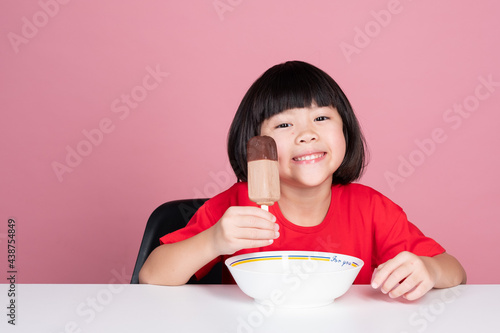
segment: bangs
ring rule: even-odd
[[[337,108],[340,97],[335,94],[334,85],[335,83],[328,80],[328,75],[319,69],[311,70],[311,66],[297,62],[289,62],[264,74],[262,82],[265,82],[259,88],[260,91],[256,95],[262,98],[255,100],[254,107],[261,118],[256,121],[260,123],[276,114],[289,109],[310,107],[314,104],[319,107],[332,106]]]

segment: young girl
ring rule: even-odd
[[[302,250],[332,252],[358,257],[365,263],[354,283],[369,284],[394,298],[401,296],[410,300],[419,298],[432,288],[450,287],[466,282],[466,275],[460,263],[431,238],[426,237],[409,221],[401,208],[373,189],[353,182],[361,176],[365,163],[365,142],[350,103],[336,82],[325,72],[307,63],[294,61],[277,65],[269,69],[252,85],[240,104],[230,129],[228,139],[228,152],[230,161],[239,181],[229,189],[206,202],[184,228],[161,238],[161,245],[152,252],[140,272],[140,283],[183,285],[193,276],[200,279],[218,262],[232,255],[260,251],[287,250]],[[255,135],[266,135],[275,139],[278,151],[281,198],[266,212],[248,199],[246,148],[247,141]],[[230,281],[229,272],[224,268],[224,281]]]

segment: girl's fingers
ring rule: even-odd
[[[231,207],[230,215],[234,215],[232,224],[235,229],[239,229],[240,237],[248,239],[275,239],[275,233],[279,231],[279,226],[276,222],[276,217],[268,212],[256,207]],[[264,233],[261,231],[267,231]]]
[[[392,298],[396,298],[404,295],[413,290],[422,282],[417,279],[416,280],[415,274],[411,274],[405,278],[401,283],[396,283],[396,286],[395,286],[390,290],[389,295]]]
[[[234,237],[239,239],[252,240],[272,240],[279,237],[279,233],[276,228],[268,229],[252,228],[248,227],[239,228],[235,229]]]
[[[402,296],[406,299],[412,301],[410,300],[415,300],[421,297],[427,293],[428,291],[432,289],[432,285],[424,282],[422,282],[415,288],[409,292],[406,293]]]
[[[235,215],[244,216],[251,216],[259,218],[266,220],[270,222],[276,222],[276,217],[272,214],[269,212],[257,207],[241,206],[234,206],[229,208],[226,212],[226,214],[232,216],[230,215],[237,216]]]
[[[256,207],[230,207],[225,213],[217,225],[216,230],[217,239],[215,241],[220,244],[221,252],[228,253],[232,253],[245,248],[251,248],[262,247],[270,245],[275,239],[279,237],[279,226],[276,222],[276,217],[268,212]]]
[[[242,249],[256,248],[268,246],[274,242],[274,240],[253,240],[243,239],[241,240],[240,240],[242,245]]]
[[[253,229],[273,231],[278,231],[279,227],[278,223],[272,222],[268,220],[253,216],[246,216],[241,218],[235,223],[235,227],[243,229]]]
[[[405,285],[399,283],[404,279],[403,284],[412,272],[411,268],[406,265],[398,266],[394,271],[393,270],[382,285],[381,287],[381,291],[386,294],[390,292],[395,288],[401,288],[402,285],[404,289],[408,285],[408,281]],[[409,290],[408,288],[405,292]]]
[[[375,270],[371,285],[375,289],[382,285],[396,269],[409,259],[409,255],[413,255],[408,252],[401,252],[393,258],[382,264]],[[391,289],[384,289],[388,292]],[[396,283],[392,283],[393,287]],[[402,279],[407,276],[403,276]],[[399,282],[399,280],[395,282]]]
[[[431,289],[434,285],[423,260],[417,256],[408,252],[402,252],[392,259],[381,265],[375,270],[372,283],[372,287],[376,288],[380,286],[383,293],[388,293],[391,298],[396,298],[402,296],[409,300],[414,300],[421,297]]]

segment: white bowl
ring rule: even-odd
[[[315,307],[329,304],[346,292],[350,287],[364,264],[362,260],[351,256],[333,253],[306,251],[267,251],[238,255],[226,259],[225,263],[241,290],[259,303],[269,306],[296,308]]]

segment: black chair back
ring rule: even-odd
[[[156,208],[148,219],[131,280],[132,284],[139,284],[139,272],[150,253],[158,246],[160,245],[159,238],[167,234],[187,226],[186,225],[197,210],[208,199],[205,198],[201,199],[190,199],[178,200],[165,203]],[[206,276],[198,281],[193,278],[187,283],[210,284],[220,284],[222,280],[222,264],[218,262]]]

